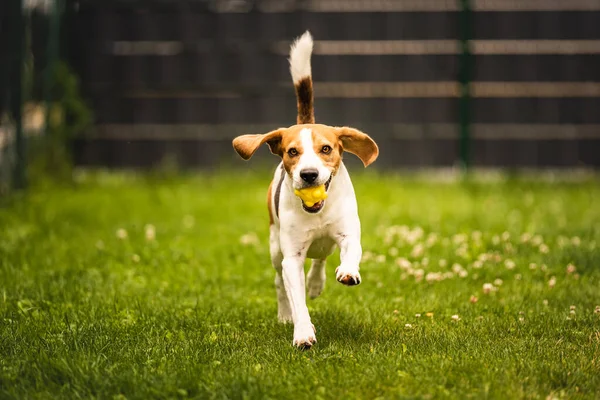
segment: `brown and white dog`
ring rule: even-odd
[[[296,91],[298,112],[297,124],[287,128],[280,128],[265,134],[242,135],[233,140],[233,146],[242,159],[249,160],[262,144],[266,143],[272,153],[281,157],[282,161],[276,171],[268,191],[268,207],[270,218],[270,248],[271,260],[276,272],[275,283],[278,301],[278,319],[283,322],[294,322],[293,345],[302,348],[310,348],[316,341],[315,333],[306,304],[304,264],[306,258],[313,259],[307,278],[308,293],[311,298],[317,297],[325,287],[325,259],[334,252],[336,244],[340,247],[341,265],[336,268],[336,279],[343,284],[350,286],[360,284],[359,263],[362,257],[360,224],[354,190],[348,173],[342,161],[342,153],[346,151],[357,155],[366,167],[378,158],[378,146],[368,135],[356,129],[315,124],[313,104],[313,90],[310,61],[313,45],[312,37],[308,31],[292,44],[290,54],[290,69]],[[328,197],[310,207],[294,194],[294,189],[326,185]]]

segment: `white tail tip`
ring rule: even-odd
[[[293,81],[295,84],[304,78],[311,76],[311,65],[310,61],[313,48],[313,38],[308,30],[304,34],[295,40],[291,47],[289,60],[291,73]]]

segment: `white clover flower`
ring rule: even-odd
[[[420,318],[422,316],[420,315],[422,314],[419,313],[415,314],[416,319],[417,318]]]
[[[414,271],[414,275],[416,280],[418,281],[422,280],[425,274],[424,270],[422,269],[418,269]]]
[[[572,264],[568,264],[567,267],[566,271],[568,274],[572,274],[576,271],[576,267]]]
[[[454,278],[454,273],[450,271],[448,271],[446,272],[442,275],[443,280],[444,279],[450,279]]]
[[[499,286],[501,286],[503,284],[503,280],[499,278],[498,278],[494,280],[494,285]]]
[[[433,233],[430,233],[427,237],[426,241],[426,245],[427,247],[431,247],[437,243],[438,239],[438,238],[437,234]]]
[[[537,264],[535,263],[530,263],[529,265],[529,269],[532,270],[538,269],[537,268]]]
[[[543,301],[543,305],[546,306],[548,306],[549,303],[547,299],[544,299]]]
[[[122,239],[122,240],[127,238],[128,236],[128,234],[126,230],[122,228],[119,228],[116,232],[116,234],[117,238]]]
[[[156,233],[154,225],[148,224],[145,227],[145,234],[146,240],[151,241],[155,240],[156,236]]]
[[[375,261],[378,263],[385,263],[386,259],[386,256],[384,254],[380,254],[375,257]]]
[[[572,311],[576,309],[576,306],[575,305],[571,305],[570,308],[571,312]]]
[[[545,244],[541,244],[539,247],[539,249],[540,253],[545,254],[547,254],[549,251],[549,247]]]
[[[440,259],[438,263],[439,266],[443,268],[447,266],[448,264],[447,260],[443,259]]]
[[[388,252],[390,256],[395,257],[399,254],[399,252],[398,248],[394,247],[391,247]]]
[[[581,242],[581,239],[577,236],[573,237],[572,236],[571,241],[572,245],[577,247],[580,246]]]
[[[396,259],[396,264],[401,268],[407,270],[411,268],[412,266],[411,262],[407,259],[401,257]]]
[[[510,259],[506,259],[504,263],[506,268],[510,270],[514,269],[516,265],[514,261]]]
[[[425,280],[430,283],[436,281],[441,281],[442,279],[442,275],[438,272],[430,272],[425,276]]]
[[[473,262],[473,268],[477,269],[481,269],[483,266],[483,262],[479,260],[477,260]]]
[[[495,288],[491,283],[484,283],[483,286],[483,292],[484,294],[488,294],[496,289]]]
[[[532,235],[531,234],[526,232],[521,235],[520,240],[522,243],[526,243],[530,241],[532,237]]]
[[[424,248],[422,244],[418,244],[412,249],[411,256],[414,258],[418,258],[422,256],[424,252]]]
[[[543,239],[542,236],[538,235],[534,235],[531,241],[532,245],[537,247],[543,243]]]
[[[457,315],[452,315],[451,318],[453,321],[459,321],[460,319],[461,318]]]
[[[548,282],[549,287],[551,288],[555,287],[556,283],[556,279],[553,275],[553,278],[552,276]]]
[[[501,238],[505,242],[510,240],[510,233],[506,231],[502,233]]]
[[[462,233],[458,234],[457,234],[452,237],[452,240],[454,244],[461,244],[467,241],[467,235]]]
[[[459,257],[463,258],[467,258],[468,256],[468,249],[466,245],[461,245],[460,247],[456,249],[455,254]]]
[[[412,325],[410,323],[406,323],[405,326],[407,328],[412,328]]]
[[[241,236],[239,240],[241,244],[245,246],[257,245],[261,242],[260,241],[256,233],[253,232],[249,232]]]
[[[565,246],[569,243],[569,239],[567,237],[560,235],[557,239],[557,243],[560,248],[561,246],[561,248]]]
[[[372,259],[373,257],[373,253],[369,251],[365,251],[362,256],[361,260],[364,262],[366,262]]]

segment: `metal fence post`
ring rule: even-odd
[[[22,114],[23,106],[23,79],[24,57],[24,36],[25,36],[23,7],[22,0],[13,0],[14,20],[15,33],[13,45],[14,57],[12,90],[11,103],[11,112],[15,122],[15,163],[13,173],[13,187],[18,190],[26,187],[26,147],[23,129],[23,118]]]
[[[472,12],[470,0],[459,0],[461,10],[459,19],[460,41],[459,77],[460,91],[459,115],[460,135],[460,159],[462,168],[466,170],[470,167],[471,134],[470,130],[471,126],[471,90],[472,68],[472,56],[470,48],[470,41],[472,37]]]
[[[51,6],[49,18],[49,33],[47,45],[47,58],[46,69],[44,72],[44,91],[45,113],[45,133],[47,137],[50,125],[51,101],[51,89],[53,74],[55,73],[56,63],[59,57],[60,25],[60,17],[62,10],[62,0],[54,0]]]

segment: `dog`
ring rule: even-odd
[[[233,147],[244,160],[250,159],[260,146],[266,143],[272,153],[282,158],[268,190],[267,199],[270,222],[270,250],[271,260],[276,272],[275,281],[278,303],[278,320],[285,323],[294,322],[293,345],[306,350],[316,343],[316,332],[306,305],[306,285],[311,299],[319,296],[325,285],[325,269],[326,259],[339,245],[341,263],[336,270],[336,280],[345,285],[350,286],[361,284],[359,265],[362,256],[360,223],[354,189],[347,170],[342,161],[343,151],[357,155],[366,167],[375,161],[379,153],[378,147],[374,140],[365,133],[351,127],[334,127],[315,123],[313,87],[310,61],[313,47],[313,38],[308,30],[291,45],[289,63],[297,100],[297,124],[286,128],[280,128],[264,134],[249,134],[236,137],[233,141]],[[315,187],[325,185],[328,197],[310,206],[294,194],[294,190]],[[305,282],[304,265],[306,257],[313,260]]]

